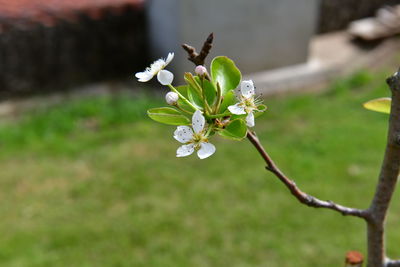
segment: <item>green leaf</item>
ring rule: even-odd
[[[197,91],[199,92],[197,93],[201,93],[200,90],[200,85],[196,84],[196,82],[197,82],[192,74],[188,72],[187,71],[184,75],[184,78],[187,83],[189,87],[191,87]]]
[[[206,99],[208,104],[211,106],[213,105],[216,98],[217,92],[217,90],[214,84],[211,82],[205,79],[203,79],[203,81],[197,76],[196,75],[195,79],[198,84],[203,88]]]
[[[389,114],[391,109],[391,98],[387,97],[382,98],[374,99],[364,103],[363,105],[366,109],[378,112],[385,113]]]
[[[189,101],[197,107],[201,109],[204,107],[204,103],[201,97],[196,89],[189,85],[188,88],[187,93],[188,91],[188,97]]]
[[[255,119],[256,118],[257,118],[263,114],[265,114],[263,113],[267,110],[267,106],[263,104],[261,104],[257,106],[257,111],[254,112]]]
[[[185,116],[180,113],[180,112],[173,108],[167,107],[164,107],[160,108],[153,108],[148,110],[147,113],[149,117],[155,121],[166,124],[171,125],[188,125],[190,124],[190,120]]]
[[[179,98],[177,102],[178,106],[186,110],[190,111],[193,109],[181,98]],[[183,85],[181,86],[175,87],[179,93],[181,93],[184,97],[188,98],[187,91],[187,85]]]
[[[191,73],[186,72],[184,75],[184,78],[188,85],[187,86],[187,94],[189,101],[193,104],[198,108],[203,108],[204,106],[204,102],[202,98],[202,94],[200,89],[201,89],[199,84],[196,84],[197,82]]]
[[[182,99],[180,97],[177,102],[177,105],[182,109],[191,113],[195,110]]]
[[[234,91],[228,91],[230,92],[226,93],[224,97],[219,110],[218,113],[224,113],[230,105],[234,105],[237,101]]]
[[[261,104],[257,106],[257,110],[260,112],[265,112],[267,110],[267,106],[263,104]]]
[[[214,84],[219,83],[221,87],[222,95],[224,95],[231,90],[235,89],[239,85],[241,78],[241,74],[239,70],[233,61],[227,57],[223,56],[219,56],[214,58],[211,64],[211,74]]]
[[[247,128],[246,124],[243,120],[239,119],[237,119],[232,121],[222,130],[218,133],[223,137],[234,140],[241,140],[245,137],[246,137],[247,132]]]
[[[174,88],[185,97],[187,97],[187,87],[189,86],[185,85],[180,85],[182,86],[178,86]]]
[[[178,106],[183,109],[189,112],[193,112],[194,111],[193,107],[189,105],[181,98],[179,98],[177,102]],[[178,91],[180,93],[185,97],[188,98],[188,85],[180,85],[182,86],[175,87]]]

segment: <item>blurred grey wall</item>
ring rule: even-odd
[[[301,63],[307,61],[309,42],[315,32],[318,13],[318,0],[178,0],[147,0],[150,43],[154,57],[166,56],[168,52],[176,52],[175,69],[180,72],[184,70],[189,71],[193,68],[186,59],[186,55],[180,47],[180,43],[188,43],[200,48],[205,39],[211,31],[215,33],[215,40],[211,55],[225,55],[235,60],[239,68],[246,73]]]
[[[177,57],[173,62],[177,71],[194,69],[192,64],[186,60],[186,55],[179,45],[185,42],[200,48],[204,40],[210,32],[215,32],[215,43],[209,60],[216,55],[226,55],[234,59],[240,68],[245,73],[302,63],[307,60],[309,42],[316,32],[327,32],[345,28],[349,21],[374,14],[377,8],[385,4],[400,3],[400,0],[201,0],[147,0],[146,6],[138,8],[127,8],[116,14],[106,9],[100,12],[101,17],[93,18],[84,13],[75,13],[76,20],[72,22],[66,19],[60,14],[45,13],[46,17],[52,21],[54,25],[46,25],[21,19],[11,19],[0,16],[0,99],[11,96],[62,90],[84,83],[116,79],[133,79],[134,72],[141,71],[154,59],[166,56],[168,52],[175,52]]]

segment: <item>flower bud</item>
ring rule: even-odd
[[[168,92],[165,97],[166,102],[170,105],[175,105],[177,102],[179,98],[178,94],[174,92],[170,91],[172,92]]]
[[[198,65],[197,67],[196,65],[195,72],[197,75],[202,76],[206,74],[207,73],[207,69],[203,66],[202,65]]]

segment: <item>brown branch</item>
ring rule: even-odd
[[[368,241],[368,254],[367,267],[400,267],[400,260],[390,260],[386,258],[385,243],[385,223],[387,212],[395,190],[400,170],[400,74],[400,70],[386,80],[392,93],[391,111],[389,121],[389,127],[385,154],[380,173],[378,182],[374,196],[370,206],[367,210],[363,210],[346,207],[336,204],[330,201],[324,201],[307,194],[299,189],[294,182],[287,177],[276,165],[265,150],[254,133],[248,132],[247,137],[256,148],[266,163],[266,168],[278,178],[300,202],[310,207],[331,209],[339,212],[345,215],[349,215],[363,218],[367,223]]]
[[[289,190],[294,197],[301,203],[306,205],[310,207],[319,208],[325,208],[337,211],[344,215],[349,215],[359,217],[368,220],[368,214],[366,210],[362,210],[353,208],[346,207],[335,203],[331,201],[324,201],[312,196],[305,193],[298,188],[294,181],[290,180],[276,165],[268,154],[263,147],[255,134],[249,131],[248,130],[247,137],[257,150],[266,163],[267,164],[266,169],[273,173]]]
[[[383,267],[386,259],[385,246],[385,222],[387,213],[393,194],[395,190],[400,168],[400,84],[400,80],[399,71],[387,79],[387,82],[391,90],[392,96],[391,111],[389,119],[389,126],[386,149],[374,197],[368,210],[371,215],[372,220],[368,222],[368,267]],[[399,261],[393,261],[391,266],[400,266]]]
[[[209,54],[212,47],[212,44],[214,36],[212,32],[208,37],[206,41],[205,41],[201,50],[200,53],[197,53],[195,48],[187,44],[182,44],[183,49],[188,53],[188,60],[194,63],[196,66],[205,64],[205,60],[208,55]]]

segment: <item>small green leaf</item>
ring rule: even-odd
[[[196,81],[194,77],[191,73],[187,72],[184,74],[184,78],[188,85],[192,87],[200,93],[200,91],[199,84],[197,87]]]
[[[222,95],[224,95],[231,90],[235,89],[239,85],[241,78],[241,74],[239,70],[233,61],[227,57],[223,56],[219,56],[214,58],[211,64],[211,74],[214,84],[219,83],[222,91]]]
[[[234,105],[237,101],[234,91],[228,91],[230,92],[226,93],[224,97],[219,110],[218,113],[224,113],[230,105]]]
[[[153,108],[148,110],[147,113],[149,117],[155,121],[166,124],[171,125],[188,125],[190,124],[190,120],[185,116],[180,113],[180,112],[173,108],[167,107],[164,107],[160,108]]]
[[[196,89],[189,85],[188,88],[187,93],[188,91],[188,97],[189,101],[197,107],[202,109],[204,107],[204,103],[202,97],[201,97]]]
[[[255,113],[254,114],[255,118],[257,118],[263,114],[265,114],[263,113],[267,110],[267,106],[262,104],[261,104],[257,106],[257,110],[253,112]]]
[[[214,84],[209,81],[205,79],[203,79],[203,81],[197,76],[196,75],[195,79],[198,84],[203,88],[205,96],[207,100],[207,103],[211,106],[213,105],[216,98],[217,92],[217,90]]]
[[[193,104],[198,108],[203,108],[204,106],[204,102],[202,96],[200,85],[199,85],[192,74],[188,72],[187,71],[184,75],[184,78],[188,85],[187,86],[187,93],[189,101]]]
[[[246,137],[247,132],[247,128],[246,124],[243,120],[239,119],[237,119],[232,121],[222,130],[218,133],[223,137],[234,140],[241,140],[245,137]]]
[[[260,112],[265,112],[267,110],[267,106],[263,104],[261,104],[257,106],[257,110]]]
[[[183,85],[175,87],[175,89],[185,97],[187,97],[187,85]]]
[[[386,113],[389,114],[391,109],[391,98],[387,97],[382,98],[374,99],[364,103],[363,105],[366,109],[378,112]]]
[[[194,109],[189,105],[181,98],[179,98],[177,102],[178,106],[183,109],[189,112],[193,112]],[[180,93],[185,97],[188,98],[188,85],[180,85],[182,86],[175,87],[178,91]]]
[[[177,104],[179,107],[180,108],[184,110],[192,113],[194,110],[191,106],[186,103],[183,99],[179,98],[177,102]]]

